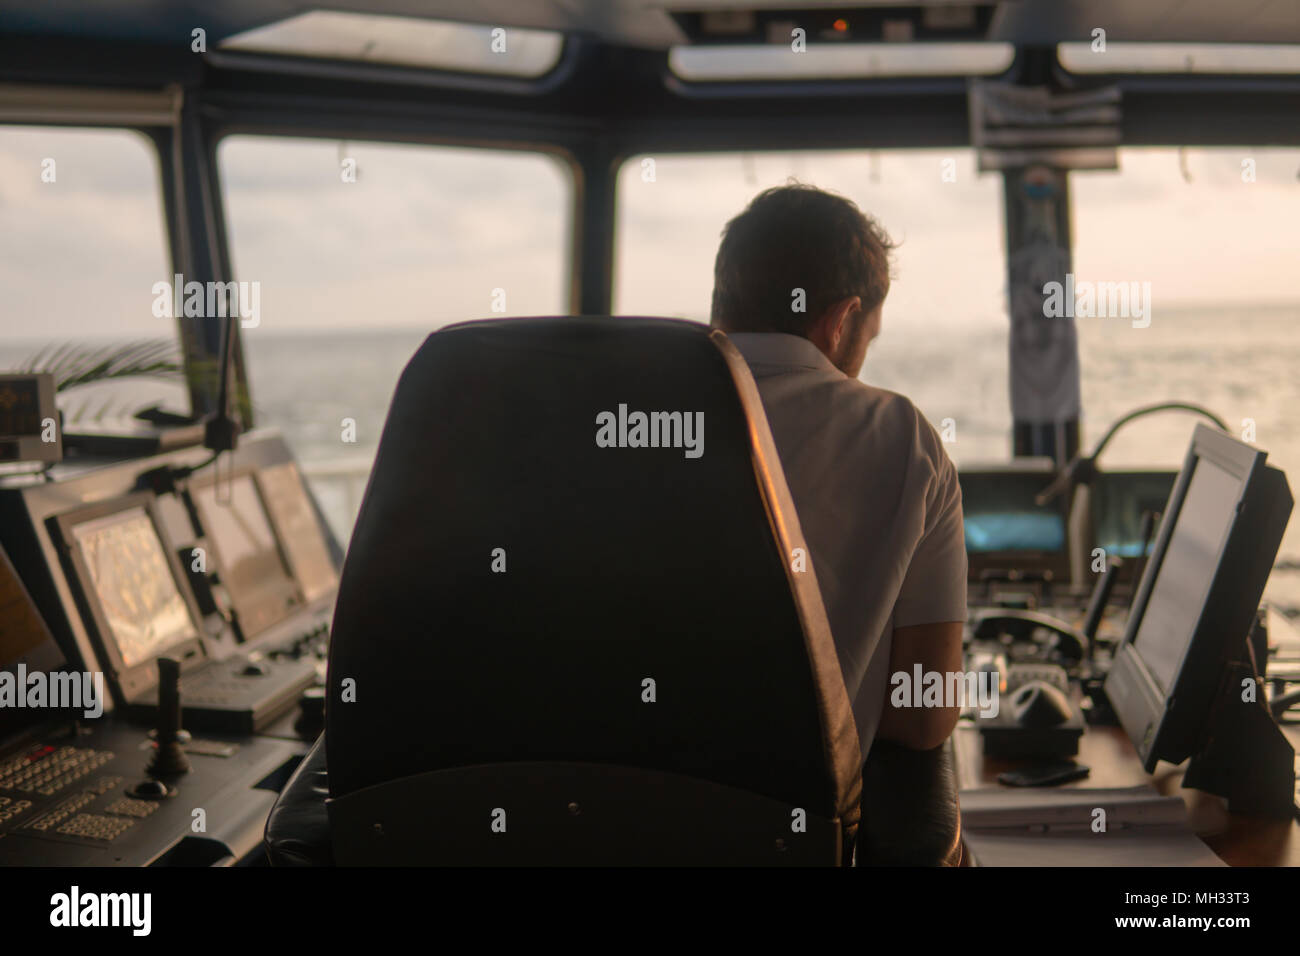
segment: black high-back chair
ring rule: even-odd
[[[742,358],[722,334],[690,322],[625,318],[540,318],[465,323],[431,334],[400,378],[343,570],[331,638],[326,733],[330,830],[337,863],[834,864],[846,861],[859,816],[860,747],[812,567],[802,558],[799,527],[754,383]]]
[[[877,741],[866,769],[812,567],[800,558],[801,532],[755,386],[741,357],[723,335],[693,323],[658,319],[544,318],[467,323],[430,335],[400,379],[344,567],[332,632],[326,732],[288,783],[267,823],[266,847],[274,865],[381,864],[844,864],[922,864],[954,863],[960,852],[956,796],[947,748],[920,754]]]

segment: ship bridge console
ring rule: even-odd
[[[352,864],[663,864],[1093,866],[1074,880],[967,878],[955,906],[1043,920],[1043,938],[1127,911],[1099,904],[1125,864],[1300,865],[1297,766],[1300,642],[1290,473],[1296,472],[1293,246],[1300,105],[1300,9],[1293,0],[1144,4],[1121,0],[555,0],[340,0],[324,10],[246,0],[0,0],[0,671],[0,876],[10,911],[59,931],[98,898],[80,867],[117,867],[106,886],[149,886],[188,942],[198,913],[242,913],[298,893],[317,923],[322,898],[400,922],[399,888],[416,885],[415,919],[426,913],[422,882],[323,871]],[[858,736],[806,544],[750,373],[709,317],[719,230],[759,192],[793,178],[854,200],[900,243],[862,382],[904,393],[941,434],[962,486],[970,601],[955,682],[963,715],[946,744],[925,752]],[[1211,422],[1149,430],[1123,468],[1100,465],[1100,450],[1128,420],[1175,409]],[[1249,876],[1200,873],[1207,897],[1236,905]],[[275,887],[260,897],[235,880],[194,890],[229,866]],[[1087,456],[1096,424],[1123,415]],[[771,263],[794,258],[786,230]]]
[[[337,579],[337,550],[283,440],[268,433],[248,435],[230,459],[231,474],[183,473],[209,457],[199,448],[121,462],[69,462],[37,475],[12,475],[0,482],[0,525],[3,529],[5,620],[0,630],[0,665],[12,699],[0,711],[4,752],[0,781],[0,863],[17,864],[145,865],[235,863],[261,859],[262,828],[277,794],[323,722],[321,694],[329,625]],[[183,750],[188,771],[161,772],[154,761],[169,743]]]

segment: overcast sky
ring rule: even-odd
[[[244,335],[291,336],[316,330],[431,329],[452,321],[493,316],[494,290],[505,290],[505,315],[565,314],[572,186],[568,170],[550,157],[472,150],[242,137],[224,142],[218,154],[237,279],[260,282],[261,326]],[[712,265],[721,228],[761,189],[795,178],[852,197],[900,242],[881,340],[868,356],[864,379],[911,395],[932,420],[960,419],[962,438],[948,449],[958,460],[995,460],[1009,453],[1004,247],[1001,177],[977,174],[970,150],[635,157],[620,173],[615,272],[615,312],[707,319]],[[1232,420],[1258,419],[1262,444],[1293,474],[1300,470],[1294,325],[1275,316],[1300,315],[1296,278],[1297,225],[1300,221],[1300,149],[1207,149],[1121,150],[1119,172],[1072,173],[1074,269],[1080,279],[1152,283],[1152,329],[1082,323],[1079,328],[1087,443],[1108,421],[1137,404],[1174,397],[1205,402]],[[146,139],[130,132],[0,128],[0,346],[73,339],[176,336],[173,320],[153,317],[154,283],[169,279],[156,157]],[[1108,453],[1108,463],[1178,464],[1188,421],[1130,429]],[[1164,322],[1185,306],[1200,309],[1198,321]],[[1281,305],[1268,321],[1252,319],[1251,305]],[[355,160],[358,181],[345,184],[340,174],[344,161]],[[1244,159],[1255,159],[1256,183],[1241,181]],[[655,160],[653,181],[644,178],[642,158]],[[1294,526],[1288,554],[1300,549],[1300,525]],[[942,179],[947,159],[953,160],[955,182]],[[387,379],[368,384],[383,399]]]
[[[532,154],[244,137],[224,142],[219,155],[237,278],[261,282],[262,331],[270,334],[324,328],[435,327],[446,322],[492,315],[494,289],[505,290],[506,315],[565,313],[570,175],[556,160]],[[852,197],[900,242],[885,328],[976,324],[993,328],[1006,320],[1000,178],[976,174],[970,150],[655,156],[654,181],[645,181],[640,157],[626,164],[620,176],[615,309],[619,312],[707,318],[713,257],[721,227],[760,189],[794,178]],[[156,159],[147,141],[133,133],[0,127],[0,276],[7,338],[173,335],[173,325],[152,315],[152,284],[171,275],[164,251]],[[1162,308],[1211,303],[1295,303],[1296,222],[1300,222],[1300,149],[1189,149],[1185,181],[1176,150],[1122,150],[1120,172],[1072,173],[1075,271],[1082,279],[1150,281],[1157,321]],[[356,160],[357,182],[342,182],[341,162]],[[1256,160],[1256,183],[1242,183],[1241,163]],[[957,182],[943,182],[941,163],[952,158]],[[41,179],[53,159],[54,183]]]

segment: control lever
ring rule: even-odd
[[[1122,564],[1119,558],[1109,558],[1105,571],[1093,591],[1081,632],[1088,642],[1086,658],[1091,660],[1096,635],[1105,612]]]
[[[163,782],[168,778],[181,775],[190,771],[190,763],[185,753],[183,744],[188,741],[189,735],[181,728],[182,708],[180,696],[180,663],[172,658],[159,658],[157,662],[159,675],[159,692],[158,725],[155,734],[156,749],[146,771],[153,781]],[[149,780],[136,789],[144,789]]]
[[[1091,665],[1096,644],[1096,636],[1123,563],[1119,557],[1109,557],[1106,569],[1094,588],[1081,632],[1087,641],[1085,659]],[[1081,676],[1082,691],[1091,703],[1085,714],[1088,722],[1095,725],[1118,725],[1118,719],[1111,704],[1104,691],[1105,673],[1098,673],[1089,666]]]
[[[1140,533],[1141,545],[1138,554],[1139,559],[1145,558],[1160,515],[1158,511],[1148,510],[1143,511],[1141,516]],[[1140,562],[1135,562],[1131,582],[1134,596],[1140,583],[1139,575]]]

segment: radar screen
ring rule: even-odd
[[[124,667],[130,668],[152,659],[177,644],[197,636],[188,606],[179,590],[152,518],[142,505],[73,525],[71,535],[89,580],[82,583],[97,600],[102,619],[109,632],[102,639],[115,645]]]

